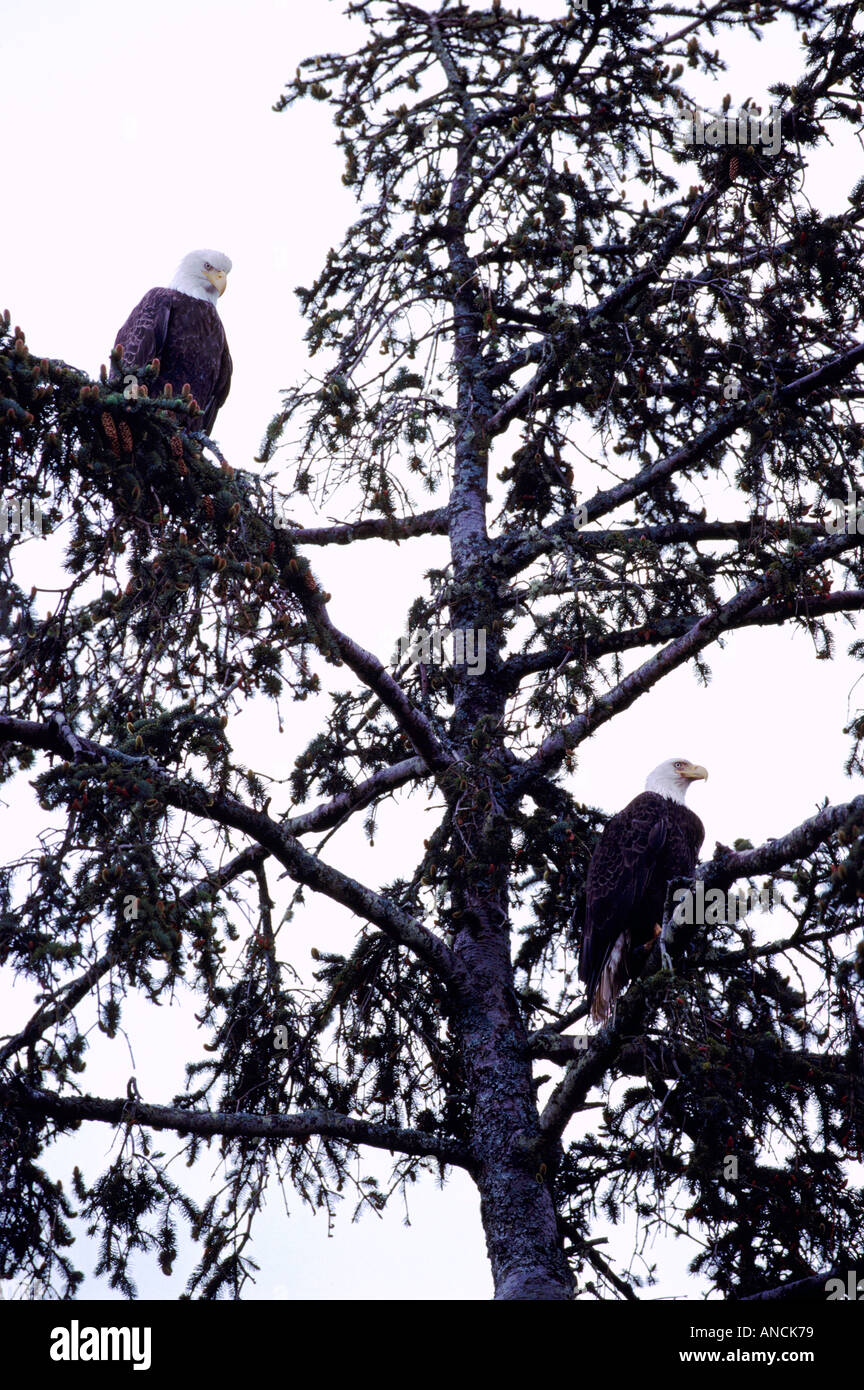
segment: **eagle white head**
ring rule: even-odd
[[[211,302],[214,306],[226,287],[228,274],[232,268],[232,262],[225,254],[214,250],[204,248],[191,251],[183,258],[170,284],[170,288],[180,291],[195,298]]]
[[[689,785],[696,780],[708,778],[708,772],[704,767],[682,758],[671,758],[657,766],[649,775],[645,784],[645,790],[659,794],[683,805]]]

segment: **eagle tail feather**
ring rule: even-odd
[[[614,944],[602,968],[592,996],[591,1007],[591,1019],[599,1024],[605,1024],[613,1013],[618,995],[629,979],[628,960],[630,945],[630,932],[626,929]]]

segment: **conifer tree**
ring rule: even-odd
[[[239,1297],[250,1272],[254,1217],[268,1183],[285,1182],[315,1206],[355,1180],[357,1152],[391,1152],[395,1192],[426,1172],[464,1168],[476,1185],[497,1299],[651,1298],[652,1270],[602,1251],[607,1222],[636,1211],[649,1229],[698,1237],[694,1275],[730,1300],[824,1280],[863,1244],[864,1194],[848,1185],[846,1163],[864,1144],[862,1040],[864,797],[825,809],[762,846],[721,847],[695,871],[703,888],[768,887],[779,904],[761,934],[735,919],[675,930],[668,968],[655,950],[602,1031],[573,1035],[587,1011],[574,977],[588,861],[608,812],[580,800],[579,744],[688,662],[698,670],[743,627],[801,628],[831,657],[835,618],[864,608],[864,565],[856,526],[840,526],[830,502],[860,488],[864,179],[824,215],[806,197],[806,173],[829,137],[861,128],[861,4],[810,0],[661,5],[565,0],[555,22],[510,9],[356,0],[359,49],[305,61],[276,109],[310,98],[329,103],[360,213],[311,286],[299,289],[314,372],[288,392],[262,446],[261,462],[291,456],[291,495],[278,495],[271,475],[211,462],[189,399],[137,397],[33,351],[7,317],[0,349],[1,493],[71,526],[62,590],[49,611],[17,584],[14,559],[27,531],[0,536],[0,770],[8,800],[31,777],[50,825],[25,857],[0,869],[0,962],[38,996],[30,1022],[0,1042],[0,1278],[25,1273],[54,1296],[71,1297],[81,1282],[68,1222],[76,1210],[100,1237],[99,1272],[132,1297],[131,1254],[150,1251],[170,1274],[187,1227],[202,1247],[190,1294]],[[370,653],[333,622],[314,565],[316,548],[382,538],[401,544],[439,535],[442,559],[405,615],[409,633],[448,630],[464,639],[450,663]],[[209,1042],[182,1098],[89,1093],[85,1009],[118,1045],[129,995],[166,1003],[182,978]],[[339,867],[339,843],[315,838],[365,814],[370,835],[384,801],[435,794],[437,826],[384,887],[360,883]],[[321,730],[269,784],[232,752],[229,692],[234,700],[316,700]],[[275,875],[288,875],[301,902],[339,902],[356,916],[353,951],[316,951],[315,992],[299,988],[289,926],[275,924]],[[771,75],[772,114],[756,111],[716,45],[743,32],[767,42],[778,25],[799,36],[800,69]],[[116,1128],[125,1138],[101,1174],[78,1172],[72,1194],[51,1174],[51,1144],[83,1123]],[[198,1207],[160,1157],[179,1136],[192,1159],[215,1139],[231,1170],[224,1191]],[[730,88],[710,139],[682,145],[681,130],[709,130],[687,80],[707,76]],[[297,494],[345,504],[341,525],[283,524]],[[854,717],[849,767],[861,773],[864,716]],[[735,501],[732,520],[706,514],[725,486]],[[754,717],[764,717],[772,694],[754,691]],[[743,120],[748,142],[728,139],[733,115]]]

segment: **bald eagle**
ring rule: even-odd
[[[586,985],[586,996],[593,1020],[605,1023],[623,986],[639,973],[660,930],[668,881],[691,874],[704,838],[704,825],[684,803],[690,782],[708,777],[706,769],[681,758],[664,761],[647,778],[644,791],[608,822],[591,859],[586,882],[586,916],[580,951],[579,977]]]
[[[122,347],[122,358],[111,374],[115,377],[148,364],[156,357],[159,361],[159,377],[147,387],[151,395],[163,393],[167,382],[178,395],[187,383],[203,414],[202,429],[209,436],[218,411],[228,397],[233,365],[216,305],[225,288],[232,263],[228,257],[217,251],[202,249],[186,254],[168,288],[151,288],[134,308],[116,336],[115,347]]]

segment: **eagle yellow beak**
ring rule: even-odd
[[[691,780],[708,779],[708,772],[702,765],[689,764],[681,772],[681,776],[687,780]]]
[[[219,297],[224,293],[227,283],[227,273],[219,270],[210,270],[204,272],[205,276],[217,290]]]

